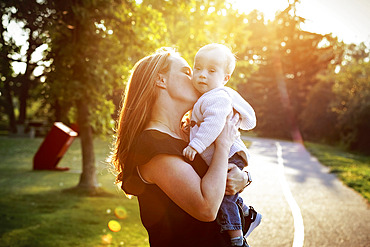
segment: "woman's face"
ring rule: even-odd
[[[170,69],[168,73],[168,78],[167,82],[168,92],[173,99],[177,100],[181,103],[186,105],[190,110],[194,104],[200,96],[199,92],[196,90],[192,84],[192,72],[191,68],[187,62],[182,58],[178,56],[169,56],[171,63]]]

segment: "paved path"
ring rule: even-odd
[[[357,193],[344,185],[312,156],[308,153],[302,145],[296,143],[258,138],[247,137],[244,139],[252,141],[250,149],[252,160],[249,170],[252,174],[253,182],[242,194],[246,204],[254,206],[263,216],[262,222],[248,238],[249,244],[253,247],[303,247],[370,247],[370,208],[366,201]]]

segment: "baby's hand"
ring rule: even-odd
[[[195,157],[195,156],[197,153],[197,151],[190,146],[187,146],[183,151],[183,155],[188,159],[191,161],[193,161]]]

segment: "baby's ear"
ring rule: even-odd
[[[224,79],[224,86],[226,84],[231,77],[231,75],[229,74],[225,74]]]
[[[156,79],[156,86],[157,86],[163,89],[166,89],[166,79],[163,74],[158,73]]]

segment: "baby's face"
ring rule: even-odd
[[[226,83],[229,77],[225,72],[225,60],[224,55],[218,48],[213,50],[205,51],[198,52],[195,58],[194,64],[193,75],[192,81],[195,88],[202,94],[216,88],[221,87]]]

